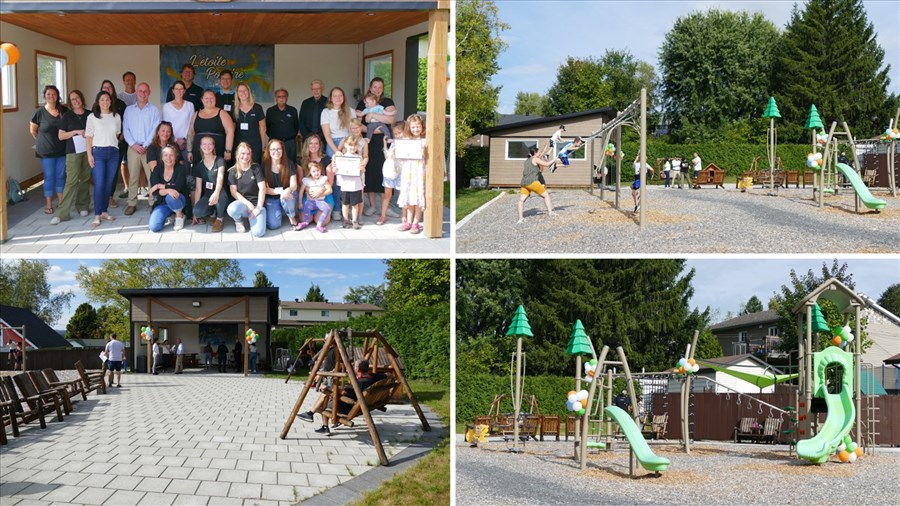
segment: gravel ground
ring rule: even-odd
[[[672,466],[658,477],[635,464],[637,479],[629,479],[627,445],[620,443],[613,452],[596,451],[589,454],[587,469],[582,472],[572,457],[572,442],[528,442],[525,454],[508,454],[506,442],[490,443],[472,449],[458,437],[456,467],[456,505],[523,504],[777,504],[900,504],[900,452],[866,455],[854,464],[827,463],[819,467],[788,456],[787,446],[756,445],[721,443],[695,443],[689,456],[676,445],[654,446],[654,452],[671,460]]]
[[[541,198],[531,197],[525,204],[525,223],[516,224],[517,195],[506,195],[483,208],[456,230],[457,253],[649,254],[654,253],[890,253],[900,251],[900,198],[894,198],[885,192],[876,192],[875,196],[888,201],[887,207],[877,214],[861,205],[862,214],[854,213],[854,194],[847,190],[826,198],[824,208],[820,210],[812,199],[812,189],[782,189],[777,197],[767,196],[765,190],[756,189],[747,194],[733,188],[721,189],[679,190],[653,186],[647,189],[644,232],[640,230],[628,187],[620,195],[621,211],[614,208],[614,191],[607,191],[604,200],[600,200],[598,190],[593,196],[585,190],[551,190],[551,196],[557,217],[548,216]]]

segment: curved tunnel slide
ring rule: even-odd
[[[850,431],[855,421],[855,407],[853,401],[853,355],[836,347],[830,347],[823,351],[814,353],[814,397],[825,397],[828,413],[825,421],[815,437],[797,442],[796,450],[799,457],[814,463],[819,464],[826,462],[841,443],[843,439]],[[841,389],[839,393],[828,393],[825,381],[825,368],[832,363],[836,363],[842,366],[844,371],[841,382]]]
[[[627,412],[616,406],[607,406],[604,411],[608,415],[612,417],[616,423],[620,426],[628,441],[635,455],[642,466],[649,471],[657,472],[666,470],[671,463],[669,459],[658,456],[651,450],[639,428],[631,417]]]
[[[851,184],[862,202],[869,208],[878,211],[887,206],[887,201],[874,197],[871,193],[855,170],[847,165],[839,162],[836,167]]]

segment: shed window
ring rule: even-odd
[[[298,316],[298,310],[291,309],[290,311],[289,309],[289,315],[292,316]]]
[[[771,337],[777,337],[778,335],[778,328],[774,326],[768,328],[768,332],[767,335]]]
[[[506,160],[523,160],[529,158],[529,149],[533,147],[537,147],[537,139],[530,139],[526,140],[506,140]]]
[[[321,312],[321,316],[324,317],[329,317],[330,315],[330,310],[322,310]]]
[[[747,331],[740,331],[738,335],[738,338],[739,342],[748,342],[749,340],[749,332]]]

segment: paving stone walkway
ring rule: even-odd
[[[286,440],[278,437],[301,390],[302,382],[232,374],[188,372],[182,375],[127,374],[121,388],[111,388],[107,395],[89,394],[62,423],[48,418],[48,428],[43,430],[34,422],[23,427],[20,438],[10,438],[10,444],[0,448],[0,503],[4,506],[36,504],[137,505],[245,505],[294,504],[307,499],[313,504],[328,489],[345,489],[329,496],[350,498],[349,491],[377,487],[381,480],[364,479],[370,471],[386,480],[385,471],[398,472],[402,466],[378,467],[378,458],[364,423],[357,423],[354,429],[337,429],[331,438],[313,432],[319,425],[296,420]],[[387,412],[373,412],[388,457],[406,462],[409,448],[433,437],[444,428],[424,405],[434,432],[424,433],[411,405],[389,405]],[[315,396],[308,396],[303,409],[312,405]]]

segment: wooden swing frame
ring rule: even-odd
[[[330,394],[332,406],[337,407],[340,400],[341,383],[346,380],[352,387],[357,400],[352,411],[359,410],[364,418],[372,441],[382,465],[389,466],[390,462],[385,454],[380,437],[365,396],[354,374],[352,374],[353,368],[344,339],[352,345],[353,339],[364,339],[363,358],[368,360],[372,365],[370,370],[374,373],[378,372],[378,358],[385,355],[389,364],[385,370],[393,374],[415,410],[421,422],[423,430],[430,431],[430,427],[404,375],[396,352],[386,341],[380,332],[372,330],[353,334],[352,328],[341,330],[336,329],[329,332],[324,339],[324,345],[310,372],[309,376],[288,418],[280,435],[280,439],[285,440],[301,407],[313,384],[327,377],[335,378],[335,383]],[[335,365],[333,371],[319,371],[332,347],[336,350]],[[325,413],[336,419],[335,408],[322,413],[326,423],[331,423]],[[304,346],[311,341],[307,340]]]

